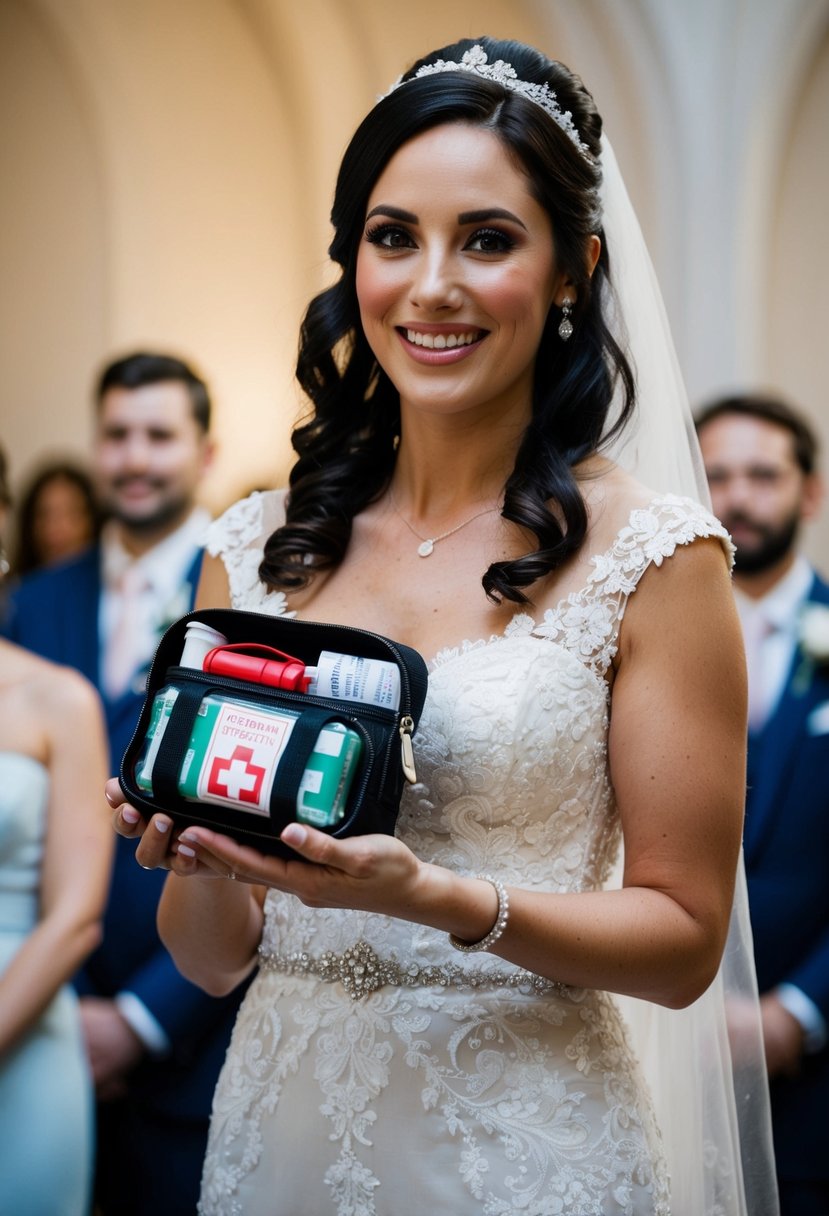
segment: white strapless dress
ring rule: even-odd
[[[25,1036],[0,1059],[0,1213],[7,1216],[87,1216],[91,1194],[93,1143],[93,1095],[74,991],[67,985],[62,987]],[[43,848],[50,778],[43,765],[23,754],[0,751],[0,976],[38,922]]]

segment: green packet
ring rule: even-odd
[[[300,713],[285,709],[265,708],[255,703],[220,694],[210,694],[201,702],[178,776],[178,791],[187,800],[234,806],[246,812],[270,817],[270,798],[277,767]],[[322,727],[301,779],[296,806],[297,819],[315,827],[330,827],[344,817],[347,798],[363,747],[359,734],[342,723],[331,722]],[[152,797],[152,776],[155,760],[178,694],[176,687],[167,686],[155,695],[145,743],[136,766],[136,785]]]

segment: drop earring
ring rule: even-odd
[[[558,333],[561,340],[566,342],[571,336],[573,332],[573,326],[570,318],[570,314],[572,310],[573,302],[569,297],[565,297],[561,304],[562,316],[558,329]]]

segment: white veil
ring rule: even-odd
[[[702,997],[687,1009],[675,1011],[632,998],[617,998],[649,1084],[671,1176],[672,1216],[776,1216],[779,1211],[773,1161],[769,1105],[744,869],[740,858],[729,936],[717,978]],[[602,150],[604,225],[615,295],[606,301],[612,331],[634,366],[638,399],[637,416],[606,449],[607,454],[656,491],[687,495],[709,506],[708,492],[695,431],[657,280],[612,148],[603,137]],[[726,1024],[726,1010],[739,1011],[742,1028],[738,1050],[732,1050]]]

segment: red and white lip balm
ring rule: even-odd
[[[237,648],[225,645],[210,650],[203,659],[203,670],[215,675],[223,675],[289,691],[306,692],[310,679],[303,661],[266,646],[241,646]]]

